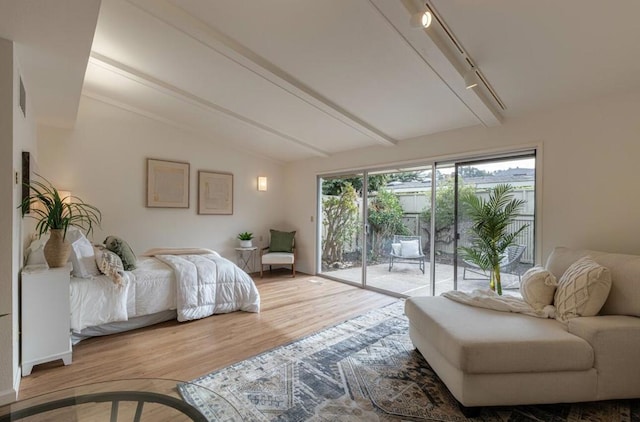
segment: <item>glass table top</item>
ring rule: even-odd
[[[19,401],[0,407],[0,422],[19,421],[31,422],[36,421],[158,421],[205,421],[212,420],[241,421],[240,416],[232,405],[215,392],[199,385],[181,381],[166,379],[128,379],[88,384],[67,388]]]

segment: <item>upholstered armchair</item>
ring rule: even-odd
[[[263,270],[265,265],[269,265],[269,269],[271,270],[273,265],[291,265],[292,273],[292,277],[295,277],[295,262],[296,258],[295,237],[295,231],[289,232],[285,232],[271,229],[270,232],[269,246],[262,249],[260,258],[261,260],[260,273],[261,279],[263,276]]]

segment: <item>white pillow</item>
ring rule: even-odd
[[[67,233],[66,239],[71,245],[71,253],[70,257],[73,266],[72,275],[79,278],[90,278],[99,275],[100,272],[96,263],[95,255],[93,246],[80,230],[76,229],[70,230]]]
[[[29,246],[25,252],[25,265],[48,265],[44,256],[44,246],[49,238],[49,233],[45,233],[41,238],[34,237]]]
[[[416,238],[415,240],[403,241],[400,242],[401,246],[401,256],[409,258],[410,257],[419,257],[419,242]]]
[[[533,267],[525,272],[521,277],[520,288],[520,292],[524,300],[536,310],[541,310],[548,305],[552,305],[554,301],[554,296],[558,283],[554,275],[543,267]]]
[[[590,256],[585,256],[574,263],[567,269],[561,278],[555,294],[554,302],[557,310],[556,319],[562,321],[581,316],[592,316],[597,315],[607,299],[612,284],[610,270],[594,261]]]
[[[391,245],[392,249],[392,253],[395,255],[400,255],[401,253],[401,243],[392,243]]]

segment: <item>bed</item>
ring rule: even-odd
[[[90,244],[80,232],[71,234],[73,272],[70,285],[72,343],[76,344],[83,339],[130,330],[174,319],[182,322],[207,317],[211,315],[236,311],[260,312],[260,296],[252,278],[235,264],[211,250],[198,248],[166,249],[153,249],[137,257],[121,253],[122,259],[114,252]],[[125,271],[124,263],[135,259],[135,267]],[[107,258],[113,259],[114,267],[106,265]],[[30,251],[32,261],[37,252]]]

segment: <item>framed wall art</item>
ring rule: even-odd
[[[198,171],[198,214],[211,215],[229,215],[233,214],[233,174],[205,171]]]
[[[189,189],[190,167],[189,163],[152,159],[147,159],[147,190],[146,207],[171,208],[189,208]]]

